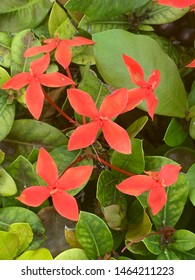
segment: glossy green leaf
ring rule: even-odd
[[[17,255],[20,255],[24,250],[28,248],[33,239],[33,232],[29,224],[27,223],[14,223],[9,226],[9,232],[14,234],[18,237],[19,241],[18,249],[17,251]]]
[[[0,87],[2,87],[2,85],[10,79],[10,75],[9,74],[4,68],[0,67]]]
[[[15,183],[11,176],[1,167],[0,168],[0,195],[3,196],[11,196],[15,194],[16,194],[17,190],[16,184]]]
[[[166,249],[163,250],[158,256],[157,260],[179,260],[182,259],[178,257],[177,253],[173,251],[166,248]]]
[[[88,260],[88,258],[84,250],[79,248],[73,248],[69,249],[61,253],[57,256],[56,255],[55,260]]]
[[[15,234],[7,232],[1,231],[0,232],[0,260],[13,260],[16,255],[18,249],[19,241],[18,237]]]
[[[23,1],[13,0],[9,1],[3,0],[0,3],[0,30],[6,32],[18,32],[26,28],[33,28],[39,25],[45,17],[49,11],[52,5],[52,2],[47,0],[35,0]]]
[[[4,139],[9,133],[12,127],[14,121],[15,115],[15,103],[10,104],[8,103],[8,99],[6,95],[0,95],[0,124],[1,122],[0,131],[0,141]]]
[[[40,41],[37,39],[31,29],[25,29],[15,35],[12,41],[11,50],[11,57],[12,61],[11,68],[11,72],[12,76],[13,76],[21,72],[28,72],[29,70],[30,62],[31,62],[36,58],[39,56],[27,58],[24,57],[24,53],[28,48],[41,45]]]
[[[184,118],[188,109],[188,106],[185,89],[178,70],[177,67],[173,61],[162,49],[156,41],[144,35],[138,35],[122,30],[111,30],[93,34],[93,40],[97,42],[94,46],[94,51],[96,59],[96,63],[98,70],[105,81],[110,85],[117,88],[126,87],[130,89],[136,87],[130,80],[129,73],[122,59],[122,54],[129,55],[139,63],[140,63],[143,68],[145,75],[146,80],[155,68],[160,71],[161,75],[160,83],[155,91],[157,97],[159,101],[158,105],[156,109],[156,114]],[[146,110],[145,102],[142,102],[138,107],[141,109]],[[166,72],[168,68],[170,72]]]
[[[9,226],[14,223],[28,223],[31,227],[33,231],[34,236],[33,240],[28,248],[29,249],[35,249],[39,247],[42,242],[43,242],[45,237],[43,235],[45,231],[40,220],[37,215],[33,212],[25,208],[13,206],[14,207],[9,207],[1,208],[0,211],[0,221],[4,223],[5,225]]]
[[[102,0],[70,0],[66,3],[65,8],[70,11],[78,11],[83,13],[89,17],[94,19],[98,19],[106,17],[110,17],[127,13],[128,12],[146,4],[149,0],[141,0],[143,1],[131,0],[132,1],[124,0],[119,1],[117,0],[109,0],[102,2]]]
[[[26,251],[18,257],[17,256],[16,260],[53,260],[53,258],[49,250],[45,248],[38,248],[40,249],[32,250],[28,250]]]
[[[81,211],[80,214],[78,222],[76,226],[76,236],[79,242],[83,248],[86,254],[89,259],[98,259],[98,257],[104,257],[105,253],[110,253],[113,248],[113,242],[112,235],[109,229],[106,224],[102,219],[95,215],[94,214]]]
[[[10,133],[4,141],[0,143],[0,148],[6,153],[7,161],[10,157],[10,161],[12,161],[21,155],[27,158],[33,148],[38,148],[43,147],[47,150],[50,151],[55,148],[63,145],[67,144],[67,139],[61,131],[54,127],[44,122],[28,119],[23,119],[19,120],[16,120],[13,125],[12,129]]]
[[[7,33],[1,32],[0,33],[0,65],[6,68],[9,68],[11,65],[11,53],[10,49],[11,43],[11,38]]]
[[[193,164],[189,169],[187,173],[187,175],[189,182],[190,189],[189,190],[189,197],[193,205],[195,206],[195,175],[194,177],[195,171],[195,164]]]
[[[160,237],[157,233],[157,235],[152,235],[147,237],[143,239],[143,242],[148,249],[152,254],[158,255],[160,254],[162,250],[160,246]]]
[[[189,131],[189,135],[193,138],[191,139],[195,139],[195,117],[192,117],[190,121]]]
[[[184,129],[184,128],[180,122],[175,118],[173,118],[169,124],[169,125],[166,131],[164,138],[165,143],[169,146],[174,147],[181,145],[186,139],[187,138],[188,134]]]
[[[147,256],[151,257],[151,255],[153,260],[153,256],[152,254],[147,248],[143,242],[140,242],[134,243],[129,246],[129,241],[126,241],[125,244],[128,250],[134,254],[143,256]]]
[[[142,140],[136,139],[132,139],[132,153],[129,155],[122,154],[115,151],[113,152],[111,160],[111,164],[129,172],[137,174],[141,174],[143,172],[145,164],[144,161],[144,155],[143,148],[142,144],[143,144]],[[125,175],[113,169],[112,172],[113,175],[120,180],[124,179]]]
[[[175,251],[174,249],[174,251],[170,249],[171,250],[167,250],[168,252],[172,251],[170,252],[174,252],[177,257],[177,259],[182,260],[194,260],[195,258],[195,248],[192,249],[188,251],[182,251],[184,252],[179,251]]]
[[[130,137],[133,138],[140,132],[147,122],[148,121],[148,117],[146,116],[142,116],[144,117],[141,117],[132,123],[126,130]]]
[[[195,248],[195,234],[192,232],[188,230],[187,230],[182,229],[178,230],[173,234],[174,242],[170,244],[170,248],[171,248],[178,251],[185,252],[183,251],[188,251],[194,248]]]

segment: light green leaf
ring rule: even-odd
[[[6,68],[9,68],[11,65],[11,53],[10,49],[11,43],[11,38],[7,33],[1,32],[0,33],[0,65]]]
[[[183,251],[188,251],[195,248],[195,234],[188,230],[184,230],[180,229],[182,230],[178,230],[173,234],[174,242],[170,244],[170,248],[178,251],[185,252]]]
[[[61,253],[57,256],[56,255],[55,260],[88,260],[88,258],[84,250],[79,248],[73,248],[69,249]]]
[[[0,260],[13,260],[16,255],[18,249],[19,241],[18,237],[15,234],[7,232],[1,231],[0,232]]]
[[[148,117],[146,116],[142,116],[144,117],[141,117],[132,123],[126,130],[130,137],[133,138],[140,132],[147,122],[148,121]]]
[[[157,260],[180,260],[182,259],[178,257],[176,253],[176,252],[173,251],[166,248],[166,249],[159,254]]]
[[[45,248],[40,248],[36,250],[28,250],[26,251],[18,257],[17,256],[16,260],[53,260],[53,258],[49,250]]]
[[[160,246],[160,237],[157,233],[157,235],[152,235],[147,237],[143,239],[143,242],[149,251],[153,254],[158,255],[160,254],[162,250]]]
[[[185,89],[176,65],[173,61],[162,49],[156,41],[147,36],[135,34],[122,30],[111,30],[93,34],[93,40],[97,42],[94,46],[94,51],[96,59],[96,63],[98,70],[105,81],[107,83],[111,86],[118,88],[122,87],[126,87],[130,89],[137,87],[131,82],[129,73],[122,59],[122,53],[130,56],[138,62],[143,68],[145,75],[145,79],[148,79],[154,69],[159,69],[161,77],[160,83],[155,91],[157,97],[159,101],[155,113],[162,115],[184,118],[188,109],[188,104]],[[146,110],[145,102],[142,102],[138,107],[141,109]],[[168,67],[169,72],[166,71]]]
[[[0,87],[2,87],[2,85],[10,79],[10,75],[9,74],[4,68],[0,67]]]
[[[78,222],[76,226],[76,236],[79,242],[83,248],[86,254],[89,259],[96,259],[99,257],[104,257],[105,253],[110,253],[113,248],[113,242],[112,235],[109,229],[104,221],[96,215],[82,211],[81,210]]]
[[[9,133],[12,127],[14,121],[15,115],[15,103],[9,104],[8,101],[8,97],[5,95],[0,95],[0,124],[1,122],[0,130],[0,141],[2,141]]]
[[[185,140],[187,138],[188,134],[184,129],[184,128],[180,122],[175,118],[173,118],[169,124],[169,126],[167,128],[164,138],[165,143],[169,146],[174,147],[181,145]]]
[[[11,196],[15,194],[16,194],[17,190],[16,184],[15,183],[11,176],[1,167],[0,168],[0,195],[3,196]]]

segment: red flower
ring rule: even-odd
[[[154,93],[154,91],[157,87],[160,81],[160,72],[157,70],[153,70],[152,74],[149,76],[148,81],[144,81],[144,73],[142,68],[140,64],[130,57],[126,55],[123,55],[123,59],[128,69],[132,82],[136,84],[139,88],[132,89],[128,91],[128,101],[124,111],[125,112],[133,109],[138,105],[145,99],[146,101],[147,106],[148,110],[148,113],[153,120],[154,113],[158,102],[158,100]]]
[[[189,7],[191,5],[195,4],[195,1],[193,0],[158,0],[158,4],[159,4],[172,7],[178,8],[182,8]]]
[[[149,190],[148,203],[152,211],[153,215],[155,215],[162,209],[165,204],[167,200],[167,195],[165,189],[165,187],[169,186],[173,184],[177,181],[179,172],[181,168],[180,166],[171,164],[166,164],[161,168],[159,172],[154,171],[144,172],[148,175],[136,175],[126,179],[118,185],[117,184],[117,189],[126,194],[137,196]]]
[[[131,145],[129,137],[126,131],[121,127],[110,119],[117,117],[121,113],[122,113],[126,105],[128,96],[127,89],[120,89],[105,97],[100,107],[99,112],[91,96],[85,92],[81,90],[77,89],[68,89],[67,94],[71,105],[76,112],[83,116],[89,117],[92,121],[86,124],[81,125],[74,131],[69,140],[68,147],[69,150],[73,150],[83,148],[93,144],[100,129],[102,129],[104,136],[110,147],[121,153],[127,154],[131,153]]]
[[[30,72],[26,72],[20,73],[14,76],[3,85],[1,89],[11,89],[18,90],[27,85],[26,93],[25,97],[27,106],[32,115],[37,119],[39,118],[42,110],[44,99],[44,95],[41,84],[45,86],[52,87],[57,87],[66,86],[70,84],[75,84],[71,79],[60,73],[56,72],[55,73],[43,74],[48,67],[50,62],[50,58],[49,54],[45,54],[45,55],[38,59],[34,61],[30,64]]]
[[[195,67],[195,59],[192,61],[190,61],[192,62],[185,66],[187,67],[191,67],[191,68]]]
[[[29,48],[24,54],[25,57],[27,57],[35,55],[43,52],[48,53],[56,49],[55,53],[55,57],[56,61],[66,69],[69,65],[71,61],[72,55],[70,47],[75,46],[87,45],[94,44],[95,42],[89,39],[84,38],[79,36],[74,38],[70,40],[64,39],[59,39],[56,35],[56,38],[45,39],[44,41],[45,45],[41,46],[37,46]]]
[[[28,206],[32,206],[36,207],[42,204],[47,198],[52,197],[53,204],[57,212],[64,217],[73,220],[78,220],[78,206],[75,198],[66,192],[66,191],[74,189],[79,187],[86,182],[89,178],[92,172],[93,166],[80,166],[67,169],[59,179],[58,176],[58,171],[56,165],[54,161],[47,151],[43,148],[41,148],[38,158],[36,169],[38,175],[46,182],[47,182],[48,186],[34,186],[26,188],[17,199]]]

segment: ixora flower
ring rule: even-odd
[[[43,41],[46,45],[32,47],[25,51],[24,56],[27,57],[33,56],[40,53],[48,53],[56,49],[55,52],[55,57],[56,61],[66,69],[69,65],[71,61],[72,56],[71,49],[70,47],[77,46],[94,44],[95,42],[89,39],[87,39],[83,37],[77,36],[70,40],[64,39],[59,39],[57,35],[56,38],[52,38],[46,39]]]
[[[75,198],[66,192],[79,187],[83,184],[89,179],[93,169],[93,166],[83,166],[73,167],[66,170],[61,177],[58,178],[58,171],[56,165],[54,161],[47,151],[41,147],[36,167],[37,174],[49,185],[47,186],[32,186],[25,189],[17,199],[21,202],[27,205],[36,207],[42,204],[47,198],[52,197],[53,204],[57,212],[64,217],[73,220],[78,221],[78,206]]]
[[[146,191],[149,191],[148,199],[148,203],[152,211],[152,214],[155,215],[163,208],[167,200],[167,195],[165,189],[165,187],[169,186],[173,184],[177,181],[179,173],[181,168],[179,165],[167,164],[161,168],[159,172],[153,171],[145,171],[145,175],[136,175],[126,179],[117,185],[117,189],[122,192],[129,195],[138,196]]]
[[[158,4],[159,4],[172,7],[178,8],[182,8],[189,7],[191,5],[195,4],[195,1],[193,0],[158,0]],[[152,0],[154,1],[156,0]]]
[[[40,58],[33,61],[30,65],[30,72],[25,72],[17,74],[14,76],[4,84],[3,83],[2,89],[11,89],[18,90],[27,85],[26,93],[25,98],[27,107],[35,119],[39,119],[43,107],[44,99],[44,95],[43,90],[41,85],[52,87],[57,87],[66,86],[75,83],[71,79],[62,74],[57,72],[53,73],[44,74],[49,65],[50,61],[50,54],[46,54]]]
[[[195,59],[193,60],[187,65],[186,66],[186,67],[190,67],[191,68],[195,67]]]
[[[88,117],[92,120],[88,123],[81,125],[74,131],[69,140],[68,146],[68,150],[73,150],[83,148],[93,144],[96,139],[98,133],[101,128],[103,133],[103,134],[110,147],[117,151],[121,153],[127,154],[131,154],[131,144],[130,139],[127,132],[121,127],[117,124],[112,121],[111,119],[116,117],[123,112],[127,102],[128,96],[127,89],[123,88],[115,91],[111,94],[105,97],[100,107],[99,112],[91,96],[87,93],[81,90],[72,88],[67,90],[67,95],[70,103],[74,110],[79,114]]]
[[[144,81],[144,72],[140,64],[137,62],[132,58],[128,56],[123,54],[123,58],[125,65],[126,65],[130,75],[132,82],[138,86],[139,86],[139,88],[135,88],[128,91],[128,101],[124,111],[125,112],[133,109],[138,105],[144,100],[146,100],[146,104],[148,109],[148,113],[153,120],[154,112],[158,103],[158,99],[154,93],[154,91],[157,87],[160,81],[160,72],[157,70],[153,70],[152,74],[149,76],[148,81]]]

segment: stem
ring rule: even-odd
[[[71,123],[72,123],[77,126],[78,126],[78,123],[68,116],[64,111],[59,108],[55,102],[53,102],[53,101],[45,91],[43,90],[44,95],[47,100],[59,113]]]
[[[97,156],[93,154],[92,153],[92,157],[97,160],[104,164],[112,169],[113,169],[119,172],[129,176],[134,176],[135,174],[128,171],[124,170],[109,163],[103,159],[98,156]]]
[[[77,163],[81,161],[83,159],[85,155],[81,155],[79,156],[66,168],[60,176],[61,177],[68,169],[72,167]]]

